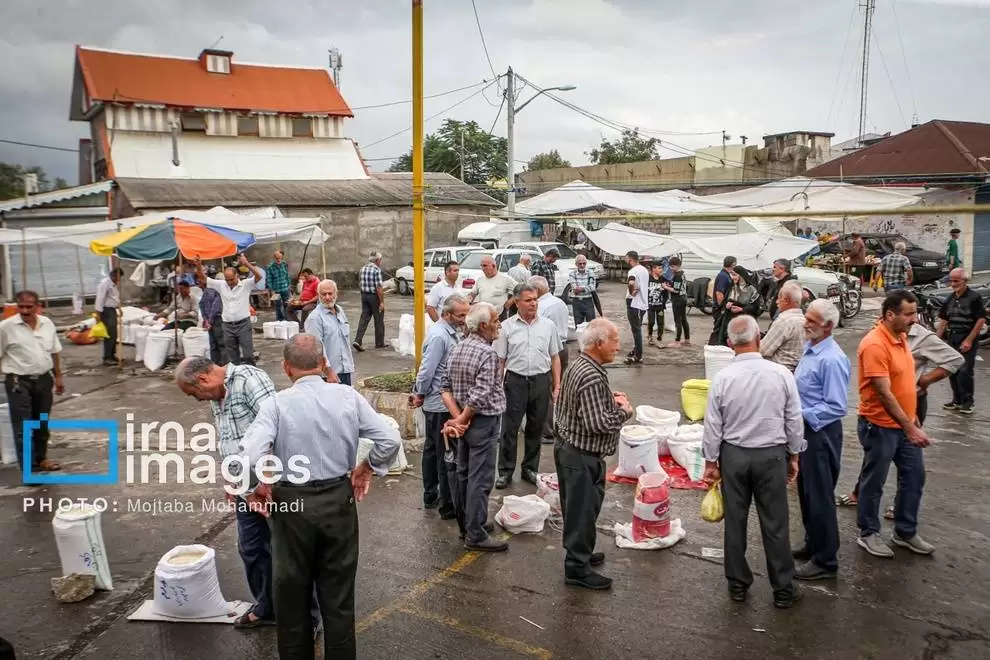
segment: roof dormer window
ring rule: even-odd
[[[213,49],[204,49],[199,56],[200,61],[207,71],[211,73],[230,74],[231,70],[231,59],[234,54],[230,51],[225,51]]]

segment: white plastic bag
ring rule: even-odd
[[[669,301],[665,306],[664,323],[664,328],[666,332],[676,332],[676,327],[674,321],[674,315],[672,305]]]
[[[735,355],[733,349],[725,346],[719,346],[705,345],[704,349],[705,369],[705,378],[711,382],[720,371],[733,362]]]
[[[618,455],[618,462],[614,474],[621,477],[636,478],[645,473],[657,472],[661,470],[657,445],[658,441],[658,436],[655,430],[651,427],[636,425],[629,425],[621,428]]]
[[[676,433],[681,416],[680,412],[667,410],[645,405],[636,406],[636,420],[639,424],[654,428],[658,435],[658,455],[663,456],[669,455],[668,439]]]
[[[536,495],[546,502],[550,507],[551,515],[558,516],[562,513],[559,490],[558,477],[556,473],[542,473],[537,475],[537,491]]]
[[[181,334],[182,349],[185,357],[201,356],[206,357],[210,357],[210,350],[209,333],[201,328],[197,327],[191,327]]]
[[[112,579],[107,559],[107,555],[102,533],[100,511],[93,505],[86,503],[77,503],[65,509],[59,508],[52,521],[52,525],[59,554],[63,577],[74,573],[95,575],[95,588],[103,590],[112,590]]]
[[[400,441],[399,449],[389,466],[389,473],[395,473],[405,471],[409,466],[403,445]],[[368,458],[373,447],[374,443],[370,440],[363,438],[359,438],[357,457],[355,465],[359,464]],[[399,427],[398,423],[390,416],[380,413],[378,413],[389,426],[398,431]]]
[[[400,318],[399,327],[399,337],[391,340],[391,344],[394,350],[402,355],[414,356],[416,352],[414,318],[412,314],[402,314]],[[425,320],[424,328],[427,333],[433,323],[432,319],[427,315],[424,314]]]
[[[141,325],[134,325],[132,330],[135,349],[135,362],[143,362],[145,349],[147,344],[147,337],[151,329],[149,326]]]
[[[625,549],[654,550],[665,549],[671,547],[685,538],[686,534],[680,519],[673,519],[670,525],[670,533],[664,537],[647,539],[641,542],[633,541],[632,523],[614,523],[614,531],[616,546]]]
[[[673,459],[686,470],[692,481],[698,481],[703,477],[705,466],[705,461],[702,455],[702,445],[703,425],[689,425],[680,427],[676,436],[668,440],[668,445]],[[701,431],[695,431],[696,427]]]
[[[204,545],[181,545],[175,547],[163,556],[156,567],[155,575],[153,611],[157,614],[178,618],[195,619],[227,615],[232,608],[224,598],[220,589],[216,567],[214,550]]]
[[[496,513],[495,521],[507,531],[514,534],[523,533],[537,533],[542,532],[546,520],[550,513],[550,505],[535,494],[531,494],[521,497],[509,495],[503,498],[503,507]]]
[[[172,353],[175,347],[175,341],[174,330],[153,330],[147,334],[146,343],[144,350],[143,361],[146,367],[151,371],[157,371],[163,367],[170,353]]]
[[[17,464],[17,459],[15,441],[9,415],[9,403],[0,404],[0,463],[5,465],[10,464]]]

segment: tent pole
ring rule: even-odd
[[[183,262],[181,250],[178,250],[178,257],[179,273],[176,279],[176,284],[173,288],[172,294],[173,300],[173,311],[174,349],[173,358],[179,359],[178,315],[178,297],[177,295],[179,278],[183,276],[182,270],[183,266]]]
[[[36,249],[39,261],[39,271],[41,276],[42,286],[42,293],[45,307],[48,308],[47,286],[44,271],[41,244],[36,242]]]
[[[123,365],[122,354],[122,325],[122,304],[123,300],[120,289],[121,281],[118,285],[118,305],[116,317],[117,332],[116,335],[116,349],[118,369],[122,369]],[[116,267],[115,263],[120,261],[115,247],[111,256],[111,264],[110,273],[112,273]],[[120,223],[118,223],[118,230],[119,232]]]
[[[21,248],[22,266],[22,283],[20,289],[25,291],[27,288],[27,265],[26,242],[26,232],[24,227],[21,228],[22,238]]]
[[[75,246],[75,251],[77,271],[80,287],[81,303],[85,306],[85,287],[80,255],[78,246]]]

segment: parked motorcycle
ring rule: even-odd
[[[938,283],[930,283],[909,288],[918,299],[918,313],[919,321],[927,328],[933,331],[937,331],[939,323],[939,314],[945,302],[953,293],[951,287],[945,287]],[[990,345],[990,283],[971,284],[970,288],[980,293],[984,305],[987,321],[977,340],[978,345],[982,347]]]

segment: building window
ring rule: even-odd
[[[303,118],[294,118],[292,121],[292,137],[313,137],[312,123],[309,119]]]
[[[206,123],[203,115],[196,113],[183,113],[181,116],[181,126],[183,131],[193,131],[206,132]]]
[[[259,124],[257,116],[243,116],[238,118],[238,133],[241,135],[248,135],[255,136],[259,135]]]

